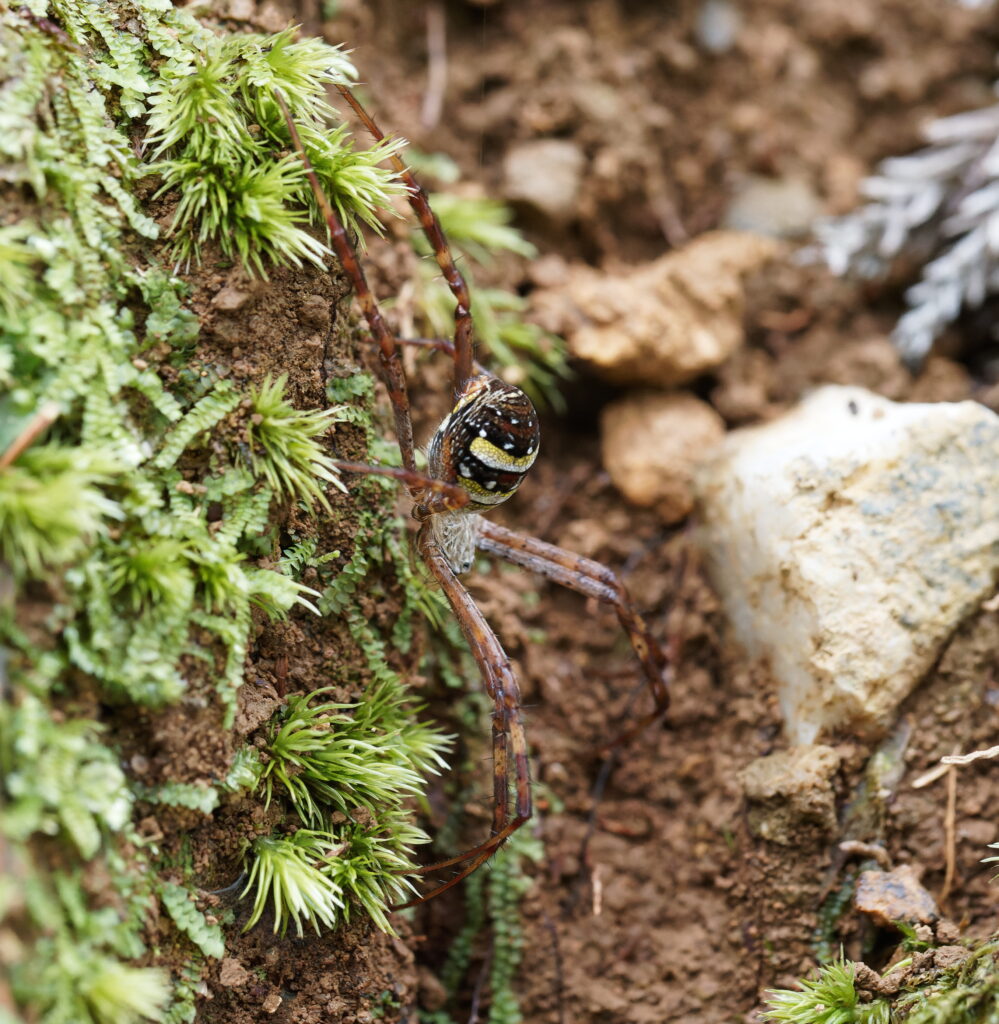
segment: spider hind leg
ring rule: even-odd
[[[444,592],[455,614],[456,619],[478,665],[488,694],[493,702],[493,786],[494,804],[491,835],[483,842],[459,855],[424,867],[418,873],[426,875],[454,867],[458,868],[453,877],[419,897],[393,908],[398,909],[419,904],[452,888],[487,861],[511,835],[532,817],[533,806],[527,744],[522,718],[519,688],[508,658],[495,634],[453,571],[427,523],[421,531],[416,542],[425,561]],[[510,761],[513,765],[513,814],[511,808]]]
[[[652,636],[644,620],[634,607],[627,590],[612,570],[599,563],[535,538],[515,532],[492,522],[484,521],[476,542],[481,550],[544,576],[554,582],[613,607],[641,665],[655,705],[654,710],[615,738],[608,746],[615,747],[627,742],[648,725],[665,714],[669,706],[670,661],[662,647]]]

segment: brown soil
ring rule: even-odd
[[[752,1021],[767,987],[787,985],[814,966],[813,935],[837,837],[804,821],[787,846],[758,840],[747,826],[739,769],[784,745],[768,673],[726,642],[725,623],[692,553],[688,532],[624,504],[600,464],[596,412],[617,392],[581,374],[567,386],[568,415],[546,421],[543,457],[501,521],[604,562],[620,571],[658,636],[680,650],[670,716],[626,746],[599,803],[592,797],[603,745],[622,726],[639,673],[612,612],[544,584],[524,574],[495,572],[473,578],[470,586],[513,657],[522,684],[534,774],[546,795],[532,828],[545,840],[545,859],[523,904],[527,945],[517,989],[528,1022]],[[993,15],[939,0],[750,0],[736,5],[744,22],[730,51],[713,57],[697,46],[695,25],[701,5],[562,0],[421,4],[341,0],[336,19],[320,26],[316,4],[262,5],[250,23],[271,30],[288,16],[352,48],[379,119],[427,152],[447,151],[487,194],[501,194],[503,155],[524,140],[554,136],[577,144],[587,167],[575,216],[557,225],[521,214],[547,274],[559,259],[612,268],[649,259],[716,225],[745,174],[803,177],[830,212],[851,207],[859,179],[879,158],[914,145],[925,118],[989,102],[998,31]],[[990,394],[957,358],[935,357],[916,378],[901,366],[886,338],[900,307],[896,292],[859,289],[781,260],[751,283],[746,345],[716,376],[695,385],[732,426],[770,418],[819,381],[857,383],[899,399],[945,400]],[[199,1019],[217,1022],[414,1020],[420,991],[427,1002],[439,991],[434,978],[462,914],[461,890],[428,904],[391,940],[361,923],[322,939],[276,941],[263,928],[237,939],[212,979]],[[991,610],[961,627],[932,675],[903,710],[913,729],[885,833],[892,861],[914,865],[930,892],[940,893],[945,870],[946,781],[915,790],[910,783],[947,753],[991,745],[995,741],[999,623]],[[327,315],[331,286],[319,276],[287,273],[259,294],[245,281],[199,278],[194,298],[208,325],[202,360],[225,362],[244,378],[291,368],[300,399],[313,405],[322,393],[322,376],[350,362]],[[955,873],[946,911],[968,937],[985,935],[996,926],[995,891],[980,860],[996,837],[999,812],[994,762],[963,768],[957,780]],[[254,657],[255,692],[242,701],[241,731],[250,733],[284,691],[319,685],[336,665],[357,663],[348,638],[310,633],[314,620],[297,619],[260,637]],[[204,748],[216,721],[187,708],[145,743],[152,775],[191,781],[217,773],[227,753]],[[441,123],[423,128],[427,7],[445,14],[447,79]],[[203,866],[206,889],[231,881],[236,838],[261,824],[232,807],[197,846],[215,853]],[[847,910],[828,940],[880,967],[891,946]],[[413,267],[399,246],[375,249],[377,288],[397,292]],[[837,794],[845,804],[871,751],[843,735]],[[421,439],[443,400],[441,372],[434,369],[415,380]],[[503,261],[496,273],[528,293],[541,271]],[[365,613],[391,617],[392,593]],[[485,828],[488,798],[481,798],[474,822]]]
[[[814,966],[813,935],[837,837],[803,823],[788,847],[756,840],[748,830],[738,770],[784,745],[767,672],[730,647],[714,598],[691,557],[688,532],[663,528],[653,515],[626,506],[600,467],[595,413],[613,394],[585,376],[570,384],[568,417],[547,423],[543,458],[502,520],[619,569],[659,634],[683,645],[668,722],[631,742],[596,808],[592,794],[604,744],[623,715],[638,674],[612,613],[552,586],[542,586],[540,605],[529,600],[539,582],[519,574],[491,573],[472,587],[518,665],[536,777],[564,807],[540,814],[533,826],[545,841],[545,861],[524,904],[528,941],[518,989],[525,1021],[634,1022],[753,1020],[764,988],[787,985]],[[731,50],[715,58],[698,49],[694,27],[700,4],[566,3],[446,4],[448,81],[441,124],[425,131],[419,118],[427,87],[425,10],[413,4],[344,4],[326,37],[349,42],[380,116],[425,151],[446,151],[488,194],[502,194],[502,157],[519,142],[553,136],[577,144],[587,167],[575,217],[555,226],[522,213],[521,222],[544,255],[545,275],[559,258],[611,269],[650,259],[717,223],[745,174],[804,177],[829,213],[852,207],[859,179],[881,157],[912,147],[926,118],[990,102],[996,23],[954,4],[853,0],[807,4],[762,0],[737,5],[744,23]],[[949,400],[990,396],[960,362],[936,357],[915,378],[901,366],[886,337],[899,310],[896,293],[865,291],[779,261],[751,286],[746,345],[716,376],[697,385],[732,426],[770,418],[818,382],[858,383],[897,399]],[[997,616],[987,611],[958,632],[937,670],[903,710],[913,729],[885,833],[892,860],[915,865],[929,891],[939,894],[944,878],[946,783],[913,789],[911,782],[946,753],[995,743]],[[995,896],[980,860],[997,834],[995,767],[963,768],[957,784],[956,870],[945,912],[972,937],[996,926]],[[880,967],[893,943],[847,911],[827,939]],[[420,920],[432,940],[419,956],[436,966],[460,911],[459,899],[429,903]],[[837,793],[846,804],[870,750],[844,735]],[[511,279],[527,291],[539,276],[522,267]]]

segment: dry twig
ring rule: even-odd
[[[5,451],[0,456],[0,470],[8,467],[28,448],[34,443],[37,438],[61,415],[61,408],[58,403],[47,402],[35,413],[24,429]]]
[[[426,130],[434,129],[440,121],[448,74],[446,39],[446,25],[444,9],[442,3],[432,3],[426,9],[428,65],[427,90],[424,95],[421,111],[421,123]]]
[[[950,766],[947,781],[947,803],[944,826],[945,838],[945,875],[938,899],[938,905],[943,909],[949,895],[954,878],[956,862],[956,815],[957,775],[956,768]]]

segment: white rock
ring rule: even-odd
[[[697,40],[702,48],[715,55],[727,53],[735,44],[743,23],[742,12],[729,0],[704,0],[697,12],[694,28]]]
[[[822,732],[844,727],[878,731],[932,665],[946,639],[975,606],[994,590],[999,572],[999,417],[975,402],[899,405],[859,388],[825,387],[777,422],[731,433],[699,473],[695,484],[702,510],[701,542],[712,577],[739,638],[752,654],[769,657],[791,741],[809,744]]]

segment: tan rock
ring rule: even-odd
[[[237,958],[227,957],[222,960],[219,975],[219,984],[225,987],[239,987],[245,985],[250,978],[250,974]]]
[[[589,364],[598,374],[615,383],[667,387],[683,383],[722,364],[744,340],[744,277],[771,259],[780,247],[774,240],[739,232],[714,232],[699,237],[681,249],[618,277],[586,266],[572,266],[567,284],[555,293],[536,293],[532,301],[544,326],[566,335],[572,354]]]
[[[666,523],[682,520],[693,508],[693,472],[700,458],[724,437],[724,422],[708,404],[687,393],[663,394],[656,391],[630,395],[606,407],[601,415],[602,453],[603,462],[615,485],[630,502],[645,507],[654,507]]]

